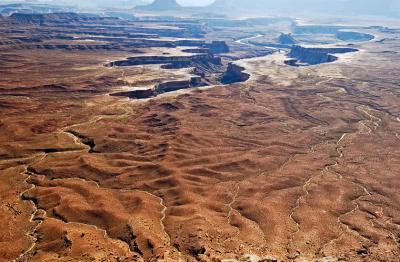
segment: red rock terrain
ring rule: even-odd
[[[6,38],[0,49],[0,171],[0,216],[3,225],[0,229],[0,261],[237,261],[355,261],[398,261],[400,238],[399,148],[400,144],[399,41],[399,32],[378,32],[387,40],[358,43],[355,47],[363,51],[340,56],[337,62],[303,67],[288,67],[283,53],[235,61],[251,78],[245,82],[220,85],[218,79],[231,61],[225,56],[218,67],[191,64],[190,68],[166,69],[156,65],[106,67],[107,63],[145,54],[156,55],[182,55],[177,46],[165,47],[128,46],[133,40],[106,39],[103,47],[88,48],[96,43],[86,42],[87,48],[73,48],[74,40],[63,40],[62,44],[46,48],[47,41],[61,41],[54,34],[65,27],[51,21],[43,25],[17,23],[13,26],[27,31],[14,33],[3,30],[1,34]],[[161,83],[186,79],[192,75],[200,76],[206,87],[192,88],[161,94],[151,99],[132,99],[109,95],[116,92],[131,91],[138,87],[151,88]],[[257,48],[236,43],[221,33],[221,39],[229,43],[232,57],[238,54],[252,56]],[[15,34],[42,38],[41,43],[15,42]],[[78,21],[78,25],[108,25],[120,22],[102,20]],[[192,34],[197,24],[178,24],[179,34]],[[144,31],[145,24],[122,24],[125,32]],[[109,28],[103,33],[116,34],[122,31]],[[216,32],[209,32],[199,40],[205,40]],[[104,26],[93,26],[91,35]],[[149,30],[162,24],[148,23]],[[165,30],[177,30],[168,24]],[[66,37],[76,34],[68,31]]]

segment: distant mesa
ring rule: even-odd
[[[15,13],[19,13],[40,14],[48,13],[65,12],[69,12],[73,11],[73,8],[68,6],[64,6],[47,3],[48,4],[28,3],[3,4],[0,3],[0,12],[3,16],[7,16],[11,15]]]
[[[232,11],[237,11],[238,7],[238,3],[232,0],[217,0],[204,8],[211,12],[224,13]]]
[[[137,6],[135,9],[147,11],[170,11],[179,10],[183,8],[183,7],[176,2],[176,0],[155,0],[155,1],[148,5],[145,5]]]

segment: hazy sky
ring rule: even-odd
[[[211,3],[215,0],[180,0],[176,1],[183,5],[206,5]]]
[[[400,17],[400,0],[218,0],[219,5],[213,6],[215,12],[225,11],[230,12],[233,10],[244,12],[248,11],[260,15],[264,15],[269,12],[273,12],[282,15],[287,15],[289,11],[291,14],[308,13],[330,14],[339,15],[374,15],[383,16]],[[87,8],[100,7],[112,7],[133,6],[137,4],[149,3],[155,0],[0,0],[0,4],[8,2],[27,2],[46,3],[76,5]],[[177,0],[181,5],[188,6],[205,6],[215,1],[213,0]]]
[[[198,6],[202,6],[210,4],[215,1],[213,0],[177,0],[177,2],[183,5],[187,5],[189,6],[193,5]],[[0,4],[4,3],[15,2],[45,2],[43,3],[48,2],[57,3],[57,0],[30,0],[32,1],[26,0],[0,0]],[[143,2],[151,2],[154,0],[143,0]],[[88,1],[92,1],[90,0],[82,0],[82,2]],[[108,2],[112,2],[112,0],[108,0]],[[72,1],[70,2],[74,2],[76,1]],[[67,1],[62,1],[65,2]]]

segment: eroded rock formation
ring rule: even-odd
[[[161,94],[189,88],[197,87],[207,85],[202,82],[202,78],[197,76],[193,76],[186,80],[179,80],[167,81],[157,84],[152,88],[142,89],[130,91],[113,93],[112,92],[111,96],[119,96],[128,97],[134,99],[145,99],[149,98],[154,97]]]
[[[288,34],[283,33],[279,36],[278,41],[278,43],[284,45],[293,45],[297,43],[297,42],[294,38],[290,33]]]
[[[352,48],[313,48],[303,47],[298,45],[294,45],[291,50],[288,56],[294,59],[288,60],[285,62],[290,65],[299,65],[303,64],[307,65],[314,65],[324,63],[332,62],[337,60],[337,57],[332,54],[342,53],[355,52],[359,50]]]
[[[369,41],[375,38],[373,35],[364,33],[348,31],[338,31],[340,32],[336,33],[336,38],[343,41],[353,41],[357,42],[362,41]]]
[[[223,74],[221,78],[221,82],[224,84],[230,84],[238,82],[243,82],[247,81],[250,77],[250,75],[249,74],[244,72],[245,70],[245,68],[237,65],[233,63],[230,63],[225,73]]]
[[[177,11],[182,8],[176,1],[177,0],[154,0],[153,3],[152,3],[148,5],[137,6],[136,9],[140,10],[149,11]]]
[[[38,24],[40,25],[46,23],[58,23],[62,24],[63,23],[80,22],[107,19],[115,19],[113,18],[102,18],[95,15],[88,15],[72,13],[60,13],[38,14],[29,14],[19,13],[15,13],[10,16],[11,21],[17,23],[34,24]]]

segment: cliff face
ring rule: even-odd
[[[369,41],[375,38],[374,37],[374,36],[369,34],[356,32],[344,31],[340,31],[336,34],[336,38],[343,41],[353,41],[358,42],[365,41]]]
[[[305,25],[301,26],[295,26],[293,30],[295,34],[327,34],[334,35],[338,39],[344,41],[368,41],[374,39],[374,35],[359,32],[349,31],[355,29],[347,26],[339,26],[319,25]]]
[[[202,86],[205,85],[202,81],[201,77],[197,76],[193,76],[186,80],[176,80],[163,82],[156,85],[152,88],[147,89],[130,91],[124,92],[120,92],[111,94],[111,96],[117,96],[128,97],[132,99],[145,99],[155,97],[161,94],[189,88]]]
[[[201,86],[202,84],[201,77],[191,77],[190,79],[186,80],[170,81],[161,83],[155,86],[155,93],[158,94],[170,92],[182,89]]]
[[[221,60],[219,57],[215,57],[211,54],[207,53],[205,54],[198,54],[190,56],[144,56],[132,57],[125,60],[121,60],[112,62],[106,65],[107,67],[120,66],[130,66],[152,64],[161,64],[168,65],[168,68],[183,68],[192,66],[196,66],[197,64],[204,65],[211,65],[209,64],[217,65],[221,65]]]
[[[289,32],[289,34],[285,34],[283,33],[279,36],[278,41],[278,43],[284,45],[293,45],[297,43],[297,42]]]
[[[111,96],[119,96],[128,97],[132,99],[145,99],[155,97],[161,94],[194,87],[206,86],[208,84],[203,81],[202,76],[193,76],[187,79],[183,80],[176,80],[168,81],[157,84],[151,88],[141,90],[137,90],[124,92],[120,92],[111,94]],[[247,81],[250,77],[250,75],[244,72],[246,70],[243,67],[230,63],[225,71],[220,78],[220,83],[225,84],[230,84],[239,82],[243,82]]]
[[[137,5],[136,9],[148,11],[169,11],[178,10],[182,8],[176,1],[177,0],[155,0],[154,2],[148,5],[138,6]]]
[[[222,53],[227,53],[229,52],[229,48],[225,41],[213,41],[209,44],[205,44],[204,47],[208,48],[210,52],[215,54]]]
[[[154,97],[156,96],[154,89],[147,89],[143,90],[137,90],[133,91],[121,92],[110,94],[112,96],[127,97],[133,99],[144,99]]]
[[[206,48],[211,53],[216,54],[221,53],[225,53],[229,52],[229,46],[223,41],[218,41],[206,42],[202,40],[179,40],[174,42],[176,46],[182,46]]]
[[[10,21],[15,23],[28,24],[39,24],[50,23],[67,24],[73,22],[89,21],[98,19],[102,19],[94,15],[87,15],[72,13],[60,13],[38,14],[31,14],[15,13],[10,16]]]
[[[331,54],[355,52],[359,50],[352,48],[307,48],[296,45],[292,47],[290,54],[289,52],[289,57],[294,58],[287,61],[287,64],[292,65],[299,65],[297,62],[304,64],[314,65],[316,64],[332,62],[338,59],[337,57]]]
[[[230,84],[238,82],[243,82],[247,81],[250,77],[250,75],[246,73],[244,73],[245,68],[239,66],[232,63],[230,63],[226,71],[222,76],[221,81],[221,83],[226,84]]]

